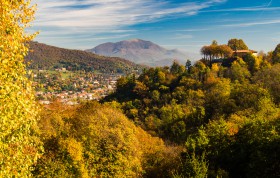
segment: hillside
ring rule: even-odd
[[[29,68],[36,69],[47,69],[64,67],[70,70],[84,70],[89,71],[96,70],[103,73],[120,72],[118,73],[130,72],[133,70],[143,69],[143,66],[137,65],[132,62],[120,58],[114,57],[107,57],[101,56],[91,53],[79,50],[73,50],[60,48],[36,42],[30,42],[30,52],[26,58],[26,62],[30,62]]]
[[[99,45],[92,49],[86,50],[88,51],[97,54],[114,57],[120,57],[129,60],[138,64],[143,64],[151,66],[162,66],[166,65],[168,66],[172,64],[172,63],[175,59],[184,65],[185,61],[186,63],[187,55],[177,50],[168,50],[152,42],[139,39],[131,39],[133,40],[128,40],[122,41],[115,43],[106,43]]]
[[[152,135],[162,137],[166,143],[176,143],[184,147],[185,151],[181,152],[181,166],[176,172],[182,177],[225,177],[229,178],[242,177],[279,177],[280,173],[280,106],[280,77],[279,50],[276,48],[271,59],[249,54],[239,57],[228,66],[224,66],[218,63],[209,63],[204,59],[199,61],[195,64],[186,68],[175,63],[169,68],[151,68],[143,72],[138,78],[128,77],[121,78],[118,82],[116,92],[106,97],[104,101],[116,105],[116,100],[128,118]],[[165,176],[174,178],[176,176]]]

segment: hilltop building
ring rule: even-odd
[[[247,54],[250,53],[255,56],[257,56],[257,51],[253,50],[237,50],[234,52],[235,56],[242,57]]]

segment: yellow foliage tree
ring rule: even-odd
[[[1,65],[0,72],[0,177],[27,177],[31,175],[31,167],[37,159],[38,155],[39,142],[36,136],[36,111],[34,95],[31,83],[26,76],[27,75],[24,61],[24,57],[28,51],[27,42],[31,40],[35,35],[29,35],[25,32],[25,28],[29,26],[29,23],[33,20],[33,16],[35,11],[35,6],[31,6],[31,2],[28,0],[0,0],[0,61]]]
[[[181,150],[176,147],[167,147],[161,138],[153,137],[143,130],[136,126],[123,115],[120,110],[110,107],[109,104],[103,105],[96,102],[89,102],[76,107],[61,105],[51,105],[42,110],[39,124],[42,135],[41,136],[44,145],[45,152],[36,165],[33,176],[36,177],[97,177],[114,177],[118,178],[129,177],[163,177],[167,175],[171,176],[176,170],[179,164],[179,154]]]

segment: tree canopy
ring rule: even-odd
[[[280,44],[278,44],[272,54],[272,59],[273,63],[279,63],[280,61]]]
[[[129,119],[151,134],[161,137],[167,143],[175,143],[184,146],[185,150],[181,152],[181,161],[173,176],[178,177],[262,177],[277,177],[279,173],[279,126],[279,85],[279,65],[270,63],[268,59],[262,56],[254,56],[248,53],[242,57],[232,57],[224,59],[228,61],[227,66],[222,63],[210,63],[203,59],[192,65],[188,61],[185,67],[175,63],[170,67],[154,68],[147,69],[137,78],[128,77],[120,79],[117,91],[102,101],[118,101],[120,107]],[[220,46],[216,42],[202,49],[216,49]],[[215,59],[214,53],[210,53],[212,59]],[[125,90],[127,95],[122,95]],[[179,70],[184,68],[188,70]]]
[[[0,80],[0,177],[149,177],[153,178],[180,177],[280,177],[280,160],[279,156],[280,144],[280,100],[279,89],[280,77],[279,73],[280,69],[278,62],[280,46],[278,45],[272,54],[257,56],[249,54],[239,57],[232,57],[232,52],[238,50],[249,49],[241,39],[230,39],[227,45],[220,45],[214,40],[211,45],[202,47],[201,52],[205,57],[193,65],[188,60],[184,66],[175,61],[170,67],[157,67],[144,70],[139,77],[134,75],[124,76],[118,79],[115,92],[106,97],[99,103],[95,101],[85,102],[77,106],[68,106],[55,102],[39,109],[33,94],[32,82],[28,80],[24,58],[28,51],[28,43],[35,36],[26,34],[25,29],[33,19],[34,7],[30,6],[31,1],[22,0],[18,1],[2,0],[0,4],[1,15],[0,38],[0,59],[1,63]],[[212,63],[212,59],[226,58],[219,63]],[[228,61],[226,66],[223,61]]]
[[[240,50],[247,50],[249,49],[247,45],[246,45],[242,39],[238,39],[234,38],[235,39],[231,39],[228,41],[228,45],[233,51]]]
[[[163,140],[157,137],[153,137],[143,130],[135,125],[117,108],[117,103],[113,102],[109,104],[103,105],[96,102],[89,102],[76,107],[69,107],[56,103],[49,107],[42,110],[39,125],[42,132],[41,137],[45,148],[45,152],[35,166],[33,173],[34,177],[134,177],[151,176],[156,175],[160,177],[165,174],[171,176],[171,172],[174,167],[172,164],[177,165],[178,153],[174,152],[172,156],[168,151],[173,148],[165,146]]]
[[[231,56],[233,52],[231,48],[229,46],[225,45],[217,45],[219,44],[215,41],[213,41],[213,43],[211,45],[207,46],[203,46],[201,49],[201,53],[204,57],[204,59],[211,61],[214,59],[224,58],[229,57]]]

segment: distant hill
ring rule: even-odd
[[[165,65],[170,66],[175,59],[183,64],[186,62],[187,56],[186,54],[177,50],[168,50],[152,42],[139,39],[133,39],[131,40],[121,41],[116,43],[112,43],[110,42],[99,45],[92,49],[86,50],[87,51],[97,54],[107,56],[124,58],[138,64],[143,64],[151,66],[163,66]]]
[[[30,50],[29,54],[25,58],[26,62],[30,63],[27,67],[34,69],[44,69],[59,68],[64,67],[70,70],[84,70],[89,71],[96,70],[103,73],[120,72],[118,73],[129,72],[133,70],[141,70],[143,67],[127,60],[115,57],[107,57],[101,56],[91,53],[85,51],[60,48],[36,42],[30,42]]]

